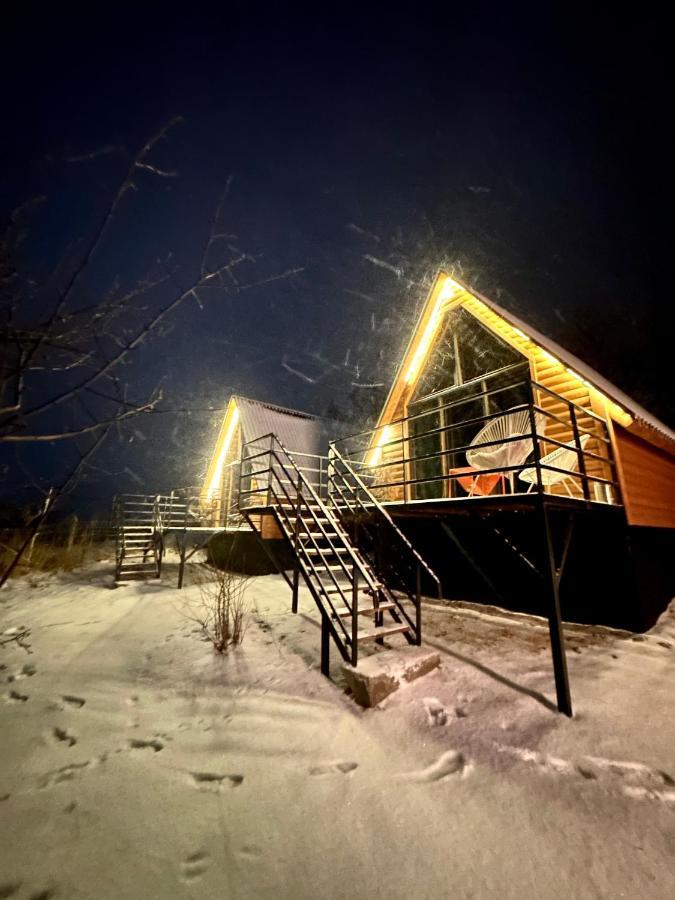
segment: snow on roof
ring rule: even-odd
[[[512,325],[527,334],[530,338],[595,387],[630,413],[633,417],[675,443],[675,432],[617,387],[580,359],[515,315],[473,289],[465,286],[461,281],[453,276],[453,280],[457,281],[471,294],[475,296]]]
[[[322,418],[300,411],[286,408],[239,396],[233,397],[239,412],[244,442],[273,433],[289,451],[318,455],[326,452],[327,441],[326,424]]]

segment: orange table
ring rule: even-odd
[[[449,474],[459,476],[451,481],[457,481],[467,492],[470,497],[475,495],[484,496],[490,494],[498,482],[502,483],[502,492],[506,493],[504,483],[505,477],[503,473],[476,474],[479,470],[471,466],[466,467],[454,468],[449,469]]]

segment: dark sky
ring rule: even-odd
[[[565,4],[443,5],[340,8],[222,3],[216,13],[125,12],[119,7],[70,14],[21,4],[5,16],[2,57],[4,101],[0,175],[0,213],[39,193],[47,198],[31,220],[22,266],[39,281],[59,259],[76,260],[82,240],[95,227],[133,152],[175,114],[185,117],[153,155],[153,161],[180,173],[174,179],[139,179],[85,285],[89,294],[105,289],[115,277],[130,284],[170,251],[181,278],[194,269],[217,201],[229,177],[233,183],[222,221],[243,248],[259,257],[257,272],[270,274],[301,266],[301,275],[235,296],[212,296],[201,309],[191,301],[135,357],[124,373],[138,395],[162,382],[168,407],[194,410],[145,419],[112,440],[80,491],[92,498],[145,483],[151,491],[199,477],[219,416],[231,390],[322,413],[333,402],[354,416],[377,401],[377,392],[360,385],[389,382],[432,274],[442,264],[453,265],[480,289],[557,337],[674,425],[673,378],[664,360],[670,352],[669,297],[671,75],[665,21],[634,10],[630,15]],[[26,467],[43,485],[56,476],[60,449],[40,447],[6,463],[5,477],[17,486]]]

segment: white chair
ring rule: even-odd
[[[522,465],[534,450],[530,412],[527,408],[517,410],[491,420],[478,432],[471,442],[471,448],[466,453],[466,459],[470,466],[477,470],[497,470],[503,468],[508,470],[507,474],[513,492],[513,468]],[[543,436],[547,417],[540,412],[534,412],[536,435]],[[485,447],[479,445],[494,441],[506,441],[506,442]],[[523,440],[505,440],[522,435]]]
[[[579,457],[576,445],[568,442],[564,447],[558,447],[553,451],[540,459],[540,464],[553,466],[564,471],[553,471],[545,468],[541,468],[541,481],[543,486],[551,486],[557,484],[562,484],[570,496],[574,496],[567,481],[573,480],[572,474],[578,467]],[[531,492],[538,480],[536,467],[528,467],[519,473],[519,478],[529,484],[527,492]],[[580,447],[582,452],[592,435],[583,434],[580,439]]]

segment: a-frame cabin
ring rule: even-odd
[[[261,450],[268,448],[269,440],[272,435],[292,454],[311,481],[321,482],[328,441],[325,420],[308,413],[234,395],[229,400],[203,484],[201,493],[202,509],[207,510],[210,521],[226,530],[237,530],[244,526],[239,505],[242,447],[259,442]],[[271,519],[259,522],[263,538],[275,538],[281,536]],[[244,478],[250,478],[250,472],[243,472]]]
[[[440,576],[445,596],[496,602],[514,608],[547,614],[550,585],[565,618],[645,630],[675,593],[670,561],[675,550],[675,433],[579,359],[517,317],[442,271],[436,278],[405,353],[375,429],[337,441],[334,450],[359,469],[361,476]]]

